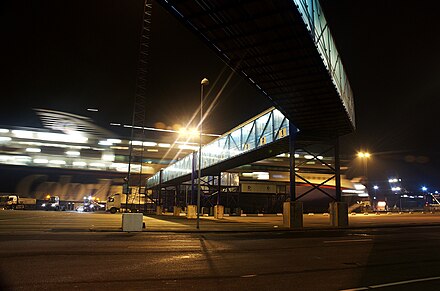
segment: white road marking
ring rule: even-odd
[[[244,275],[239,277],[246,278],[250,278],[258,276],[255,274],[251,274],[249,275]]]
[[[347,243],[354,242],[363,242],[372,241],[372,239],[356,239],[358,240],[354,239],[355,240],[350,239],[352,240],[340,240],[328,241],[324,241],[324,243],[345,243],[349,242]]]
[[[356,291],[372,289],[381,288],[385,287],[401,285],[427,281],[440,280],[440,276],[436,277],[431,277],[418,279],[401,281],[389,283],[374,285],[369,286],[365,287],[361,287],[357,288],[340,290],[341,291]]]

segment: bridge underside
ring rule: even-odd
[[[330,137],[340,136],[352,132],[354,128],[354,114],[351,90],[322,12],[316,0],[287,0],[267,1],[255,0],[233,1],[201,1],[185,0],[179,1],[159,0],[159,3],[180,20],[209,46],[234,70],[241,75],[262,94],[268,97],[273,103],[301,132],[311,136]]]

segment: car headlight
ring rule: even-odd
[[[50,207],[56,207],[56,204],[54,203],[50,205],[52,206]]]
[[[44,203],[43,202],[42,207],[45,207],[46,205],[46,203]]]

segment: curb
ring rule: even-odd
[[[147,229],[140,232],[125,232],[128,233],[259,233],[282,232],[291,232],[293,233],[327,231],[343,231],[350,230],[373,229],[389,228],[430,227],[440,227],[440,223],[425,223],[423,224],[405,224],[383,225],[350,226],[342,228],[331,227],[321,228],[312,228],[308,227],[300,229],[289,229],[281,227],[270,229],[259,229],[237,230],[205,230],[201,229],[197,230],[188,229],[180,230],[163,230],[155,229],[149,230]],[[93,229],[91,228],[87,231],[94,232],[102,232],[125,233],[120,229]]]

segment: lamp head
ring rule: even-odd
[[[207,78],[203,78],[201,81],[201,85],[204,86],[209,85],[209,80]]]

